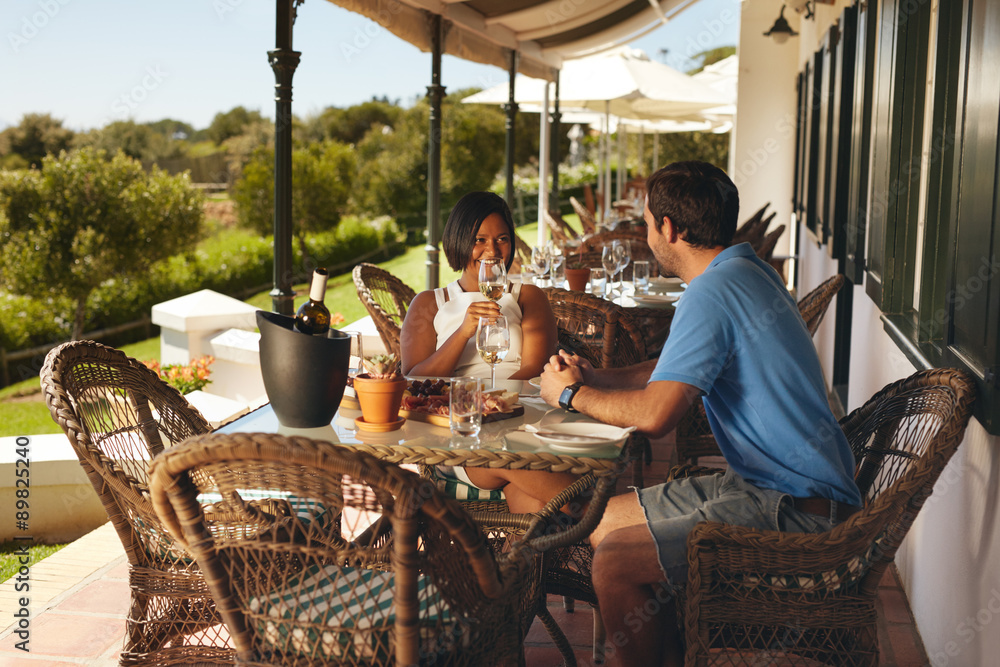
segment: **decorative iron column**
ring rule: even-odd
[[[505,172],[506,178],[505,197],[508,205],[513,212],[515,206],[514,197],[514,183],[513,178],[515,154],[515,124],[518,106],[515,100],[515,83],[518,59],[518,54],[516,50],[511,50],[510,55],[509,78],[509,100],[503,107],[506,114],[506,125]]]
[[[441,104],[446,90],[441,84],[441,58],[443,47],[443,35],[441,15],[434,14],[429,17],[432,47],[432,83],[426,88],[429,104],[429,126],[427,200],[427,208],[426,281],[427,290],[437,288],[439,283],[439,245],[441,233],[440,194],[441,151]]]
[[[268,52],[269,61],[275,76],[275,95],[276,107],[275,130],[274,199],[274,251],[273,288],[270,293],[273,312],[292,316],[294,303],[292,248],[292,104],[292,80],[300,59],[300,52],[292,50],[292,37],[297,5],[303,0],[277,0],[276,27],[276,48]]]
[[[551,115],[551,144],[550,155],[552,179],[552,185],[551,192],[548,204],[550,209],[559,211],[560,207],[559,192],[559,172],[560,154],[559,150],[561,114],[559,109],[560,93],[559,83],[560,79],[560,72],[556,71],[554,109]]]

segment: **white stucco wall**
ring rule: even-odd
[[[1000,438],[989,436],[974,418],[958,451],[941,476],[933,492],[897,554],[896,563],[929,658],[934,667],[995,665],[1000,648],[1000,514],[996,510],[1000,496]],[[804,20],[786,8],[785,16],[800,36],[781,47],[769,44],[759,35],[771,26],[783,3],[779,0],[747,0],[742,7],[740,55],[741,67],[736,170],[755,147],[762,145],[786,106],[780,87],[789,95],[788,107],[794,112],[795,74],[818,47],[821,38],[850,1],[838,0],[835,6],[817,6],[815,20]],[[879,312],[860,285],[855,287],[849,389],[847,411],[858,407],[885,385],[911,374],[916,369],[884,331]],[[788,211],[793,180],[794,136],[754,174],[746,177],[740,190],[744,213],[767,197]],[[825,248],[819,248],[801,231],[799,293],[803,294],[837,271]],[[827,378],[832,372],[834,317],[831,309],[815,339]]]
[[[730,175],[740,192],[740,221],[745,220],[767,202],[771,202],[770,210],[777,214],[770,228],[785,224],[788,228],[778,241],[775,252],[778,256],[789,254],[791,205],[794,165],[797,58],[797,38],[780,45],[762,35],[770,28],[780,9],[780,3],[775,7],[767,0],[750,0],[742,4],[739,46],[740,66],[737,99],[737,128]],[[786,10],[786,16],[795,14]]]

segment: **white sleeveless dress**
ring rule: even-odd
[[[468,307],[472,302],[488,300],[481,293],[464,291],[456,280],[443,288],[434,289],[438,310],[433,322],[437,337],[437,349],[462,325]],[[522,311],[518,302],[521,283],[508,283],[510,292],[505,292],[498,302],[501,308],[501,314],[507,317],[510,334],[510,348],[507,356],[496,368],[496,376],[498,384],[518,371],[520,367],[522,342]],[[439,488],[451,497],[463,500],[500,500],[504,498],[502,490],[486,490],[476,486],[469,478],[464,468],[438,465],[435,470],[435,477]],[[475,337],[469,339],[453,372],[455,376],[471,376],[485,379],[488,385],[491,366],[482,360],[477,351]]]
[[[464,292],[457,280],[444,288],[434,289],[438,310],[433,322],[437,337],[436,347],[440,348],[445,341],[461,326],[469,305],[474,302],[487,300],[480,292]],[[502,315],[506,316],[510,333],[510,348],[505,360],[496,366],[496,381],[506,380],[520,369],[522,342],[522,311],[518,302],[521,283],[508,283],[510,291],[504,293],[498,302]],[[478,354],[475,337],[469,339],[453,372],[455,376],[471,376],[484,379],[489,383],[490,367]]]

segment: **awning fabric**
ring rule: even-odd
[[[526,76],[552,81],[565,60],[587,56],[630,42],[696,2],[698,0],[662,0],[655,8],[650,0],[327,0],[334,4],[367,17],[395,35],[426,52],[431,50],[430,17],[438,13],[444,20],[444,53],[467,60],[509,69],[511,50],[518,53],[518,71]]]

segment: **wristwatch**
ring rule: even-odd
[[[564,388],[559,398],[559,403],[560,407],[570,412],[579,412],[572,407],[572,401],[579,389],[583,386],[583,382],[576,382]]]

